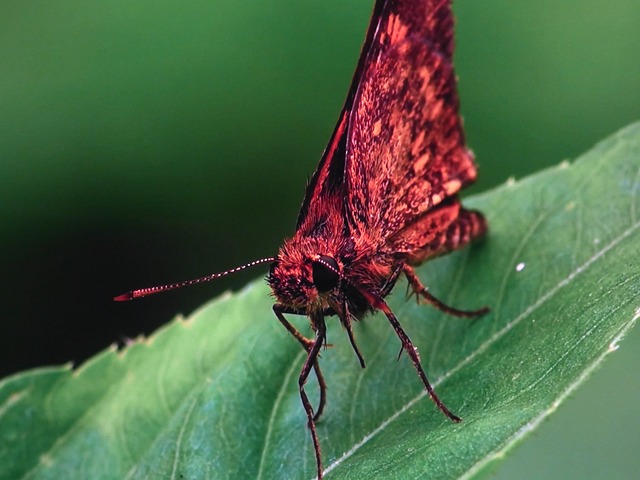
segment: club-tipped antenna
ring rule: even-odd
[[[199,278],[176,283],[157,286],[133,290],[118,296],[114,297],[114,301],[127,301],[146,296],[196,284],[208,282],[222,277],[231,274],[265,263],[271,263],[277,260],[273,257],[269,257],[250,262],[250,263],[243,265],[218,273],[212,274]]]

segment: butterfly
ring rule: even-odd
[[[418,351],[385,300],[401,276],[406,277],[410,289],[417,297],[454,316],[475,317],[488,312],[487,308],[471,311],[458,310],[445,304],[430,294],[412,267],[429,259],[462,247],[487,233],[487,225],[482,213],[464,208],[456,194],[476,179],[477,172],[473,155],[466,146],[459,111],[459,103],[453,63],[453,17],[450,0],[377,0],[354,76],[336,126],[317,168],[308,184],[293,236],[284,241],[276,257],[265,258],[224,272],[185,282],[137,290],[118,296],[115,300],[126,300],[210,280],[263,263],[271,263],[267,281],[276,300],[273,311],[280,322],[308,353],[297,382],[313,443],[318,477],[323,475],[321,452],[316,425],[326,403],[326,382],[319,364],[319,352],[327,343],[326,317],[338,316],[362,368],[366,364],[354,337],[352,324],[370,313],[378,310],[385,315],[416,370],[423,385],[439,409],[454,422],[460,421],[436,395],[421,364]],[[285,315],[308,316],[315,337],[307,338],[291,324]],[[315,371],[320,391],[318,406],[314,408],[304,389],[311,371]]]

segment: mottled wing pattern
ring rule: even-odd
[[[453,43],[453,18],[449,0],[391,0],[386,2],[362,68],[362,74],[349,119],[345,171],[349,222],[354,230],[388,237],[414,222],[476,178],[476,170],[471,152],[466,148],[458,108],[456,81],[452,63]]]
[[[367,59],[367,54],[374,40],[385,4],[387,0],[376,0],[359,60],[338,122],[316,170],[312,176],[307,186],[302,206],[298,216],[296,231],[303,235],[313,235],[318,228],[318,223],[322,224],[327,215],[328,207],[325,200],[340,196],[340,218],[343,217],[344,204],[343,199],[345,194],[344,185],[347,127],[353,104]]]

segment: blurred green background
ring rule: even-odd
[[[83,360],[111,344],[152,331],[181,311],[186,314],[224,289],[239,288],[262,271],[246,272],[211,284],[125,304],[114,304],[110,297],[128,289],[195,277],[275,254],[282,238],[292,233],[307,177],[312,173],[335,123],[355,66],[372,6],[372,0],[188,1],[5,1],[0,1],[0,291],[3,313],[0,323],[0,375],[40,365]],[[640,5],[635,1],[578,0],[525,2],[460,0],[456,3],[457,27],[456,66],[469,145],[476,151],[481,180],[471,190],[478,192],[582,153],[603,137],[640,118]],[[640,336],[636,331],[593,380],[570,399],[498,473],[499,478],[585,478],[629,478],[637,473],[640,442],[638,355]]]

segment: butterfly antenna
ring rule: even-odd
[[[231,274],[256,266],[261,264],[274,262],[276,259],[273,257],[269,257],[250,262],[250,263],[243,265],[218,273],[208,275],[200,278],[169,284],[133,290],[118,296],[114,297],[114,301],[127,301],[146,296],[192,285],[208,282],[222,277]]]

